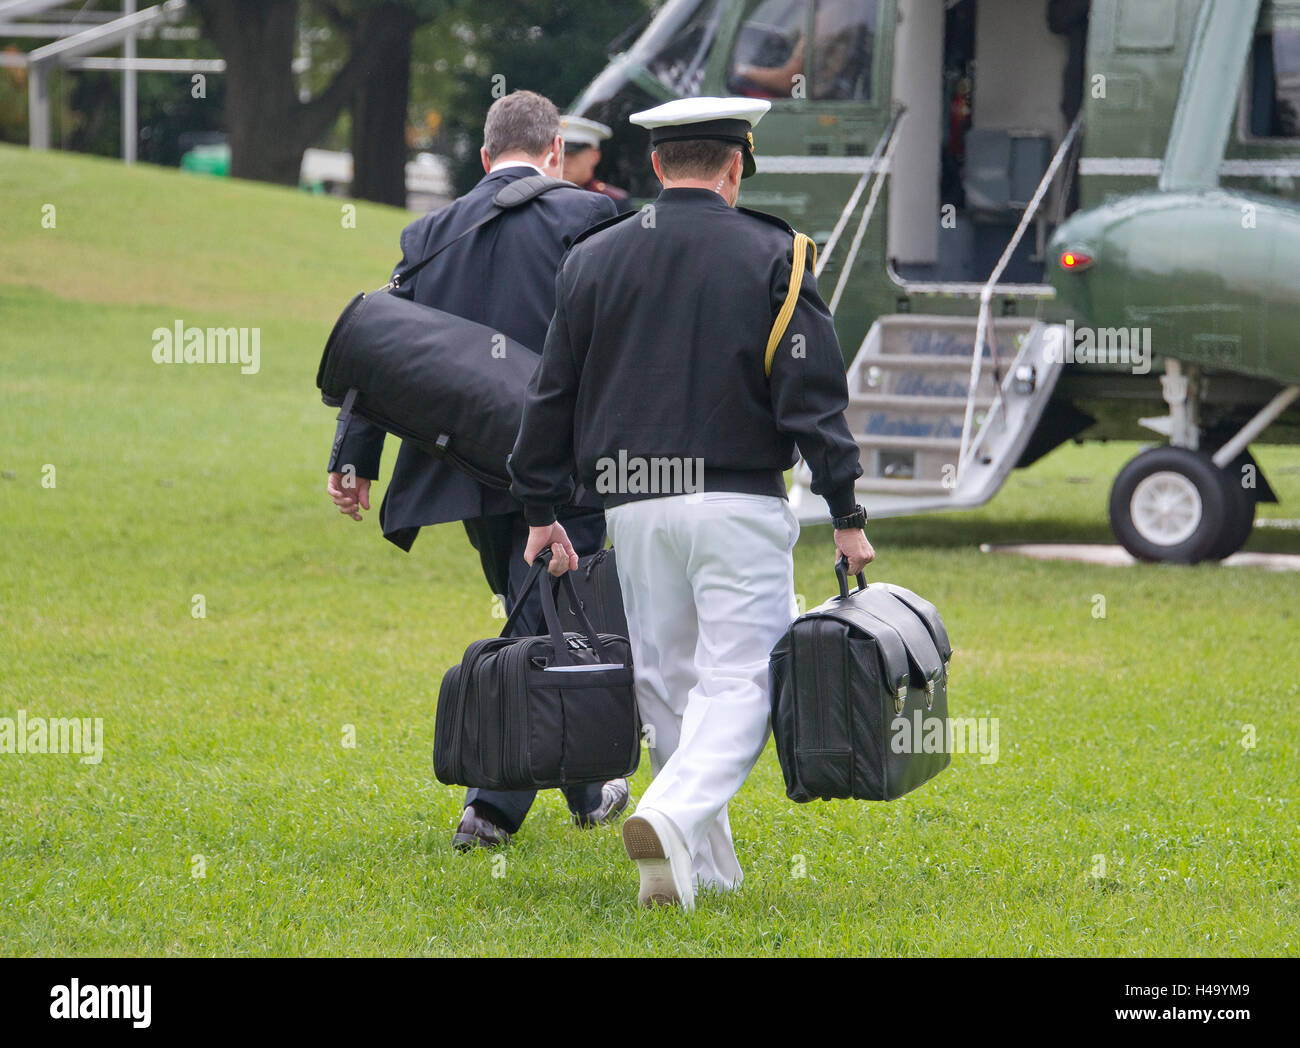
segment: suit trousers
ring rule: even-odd
[[[523,557],[528,535],[528,527],[521,512],[466,520],[464,526],[472,544],[479,553],[484,574],[493,593],[504,596],[506,611],[513,610],[529,568]],[[469,788],[463,804],[489,809],[481,813],[510,833],[518,832],[536,796],[536,791],[499,791]],[[605,520],[599,510],[585,512],[574,510],[574,515],[563,517],[562,522],[576,551],[581,555],[588,555],[604,547],[605,539]],[[584,783],[562,789],[571,812],[580,816],[595,810],[601,803],[601,783]],[[539,593],[534,586],[514,631],[516,636],[539,635],[546,632]]]
[[[743,879],[731,836],[727,805],[744,782],[766,744],[770,724],[768,654],[796,616],[792,551],[800,529],[786,500],[770,496],[707,492],[629,502],[606,511],[629,628],[638,705],[646,732],[653,779],[637,807],[653,809],[671,820],[687,842],[700,886],[730,890]]]

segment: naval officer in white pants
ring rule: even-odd
[[[624,843],[640,874],[639,902],[693,906],[697,887],[731,890],[742,881],[726,809],[763,750],[769,729],[768,656],[795,616],[792,549],[800,530],[787,502],[783,475],[801,452],[833,516],[836,549],[854,574],[874,557],[853,492],[860,470],[857,445],[843,417],[847,393],[842,357],[828,310],[817,293],[808,246],[780,219],[736,207],[741,179],[754,171],[752,128],[771,105],[763,100],[695,98],[672,102],[631,118],[651,132],[652,163],[665,189],[649,209],[604,222],[577,238],[557,274],[557,304],[510,463],[513,493],[524,505],[530,532],[526,560],[551,547],[553,574],[577,567],[577,558],[554,510],[573,494],[575,477],[603,498],[629,627],[639,705],[649,744],[653,781],[624,827]]]
[[[653,781],[638,804],[637,812],[658,811],[668,815],[684,839],[699,885],[729,889],[739,884],[742,874],[734,851],[726,803],[740,788],[767,741],[770,706],[767,686],[768,654],[796,615],[791,551],[800,529],[786,501],[775,496],[707,492],[625,503],[607,511],[632,640],[638,703],[647,734]]]

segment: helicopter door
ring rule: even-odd
[[[907,284],[983,284],[995,268],[1079,108],[1089,8],[1085,0],[900,0],[894,83],[895,98],[907,108],[892,168],[888,249],[897,279]],[[1069,210],[1073,202],[1059,177],[1003,276],[1005,284],[1038,285],[1044,280],[1044,250],[1052,221]]]

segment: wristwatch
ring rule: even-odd
[[[868,518],[867,512],[861,504],[857,504],[851,514],[843,517],[834,517],[832,521],[835,530],[858,529],[864,529]]]

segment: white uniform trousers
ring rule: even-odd
[[[795,617],[792,552],[800,525],[785,500],[770,496],[707,492],[647,499],[616,506],[606,512],[629,629],[637,698],[649,749],[653,781],[637,805],[663,813],[678,828],[690,850],[699,885],[733,889],[742,879],[728,822],[727,804],[740,788],[765,746],[770,720],[768,654]]]

